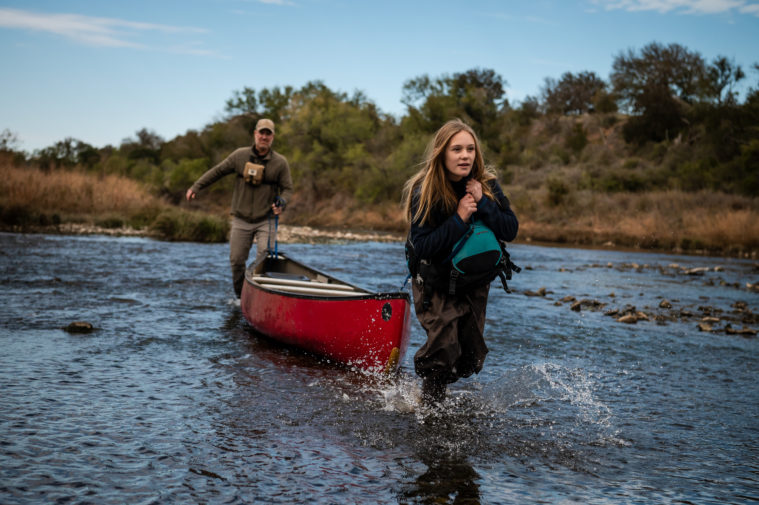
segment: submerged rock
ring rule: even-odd
[[[549,291],[544,287],[542,287],[535,291],[528,290],[523,293],[527,296],[534,296],[545,297],[547,293],[548,294],[552,293],[554,292]]]
[[[733,308],[737,310],[738,311],[743,311],[747,310],[748,306],[746,302],[742,301],[736,301],[730,306]]]
[[[91,323],[84,321],[76,321],[78,322],[73,322],[62,329],[70,333],[89,333],[95,330]]]
[[[573,303],[570,308],[574,311],[581,311],[582,308],[587,308],[593,310],[597,310],[603,308],[608,304],[596,300],[588,299],[583,299]]]
[[[733,335],[739,335],[748,337],[757,335],[757,330],[752,329],[744,326],[740,329],[735,329],[728,323],[725,328],[725,333]]]
[[[692,268],[683,270],[683,274],[690,275],[694,276],[699,275],[703,275],[710,270],[709,269],[708,267],[694,267],[696,268]]]

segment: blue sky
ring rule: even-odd
[[[710,60],[721,54],[733,59],[747,71],[744,88],[759,83],[759,74],[750,68],[759,61],[759,0],[397,0],[373,1],[349,0],[49,0],[0,0],[0,41],[3,75],[0,81],[0,131],[7,129],[17,135],[20,149],[32,152],[70,136],[98,147],[119,144],[145,127],[168,140],[189,130],[198,130],[223,116],[225,101],[245,86],[258,89],[290,85],[297,88],[312,80],[321,80],[333,90],[350,93],[359,89],[385,113],[401,115],[406,111],[400,101],[404,81],[425,74],[436,77],[477,68],[494,69],[507,83],[507,99],[515,104],[529,95],[538,95],[546,77],[559,78],[565,72],[593,71],[607,80],[615,55],[630,48],[638,50],[650,42],[678,43]]]

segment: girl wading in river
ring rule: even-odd
[[[452,294],[445,281],[438,285],[429,278],[432,271],[437,279],[447,279],[451,271],[450,257],[456,243],[466,235],[475,220],[485,224],[499,240],[512,241],[517,235],[518,221],[491,168],[485,166],[478,138],[472,128],[459,120],[451,120],[440,128],[428,146],[422,169],[404,184],[404,212],[410,225],[407,249],[429,267],[420,271],[423,275],[413,275],[412,291],[416,314],[427,335],[427,340],[414,356],[415,371],[422,379],[422,399],[426,404],[439,403],[444,399],[447,385],[481,370],[488,349],[483,338],[486,308],[490,281]]]

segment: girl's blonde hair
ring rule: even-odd
[[[492,199],[494,198],[488,181],[495,179],[496,175],[492,167],[485,166],[483,159],[479,140],[473,129],[458,118],[447,122],[439,129],[427,147],[421,169],[405,183],[403,191],[403,203],[406,218],[409,223],[419,220],[420,224],[424,224],[430,217],[431,210],[440,205],[446,213],[452,213],[457,209],[459,199],[448,182],[445,161],[446,150],[452,137],[462,131],[466,131],[473,137],[475,146],[475,157],[471,171],[470,177],[482,183],[483,194]],[[412,201],[414,193],[421,185],[418,208],[412,216]]]

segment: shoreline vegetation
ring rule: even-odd
[[[734,257],[759,259],[759,214],[756,199],[720,193],[667,191],[652,193],[579,194],[560,208],[538,208],[528,202],[541,201],[540,195],[520,187],[503,185],[520,219],[520,233],[515,243]],[[151,194],[144,186],[129,178],[112,175],[102,177],[73,171],[15,167],[7,163],[0,163],[0,231],[30,233],[93,234],[151,237],[164,240],[223,242],[228,239],[228,208],[216,201],[184,203],[177,206]],[[310,207],[295,194],[292,206],[280,221],[278,239],[281,243],[345,241],[403,241],[406,227],[399,204],[364,205],[349,198],[330,199]]]
[[[295,193],[281,219],[283,240],[402,240],[406,227],[400,202],[403,185],[420,168],[428,142],[443,122],[457,117],[470,125],[479,136],[485,162],[492,165],[521,223],[517,242],[759,258],[759,80],[759,62],[746,69],[724,55],[707,62],[699,53],[677,44],[650,43],[639,49],[629,49],[615,55],[607,81],[592,72],[564,73],[559,79],[547,78],[539,94],[511,104],[506,95],[507,81],[490,68],[434,76],[422,75],[406,80],[402,90],[403,116],[386,115],[359,89],[350,94],[330,89],[321,81],[310,81],[298,89],[292,86],[237,90],[226,103],[225,116],[202,128],[166,140],[144,127],[118,146],[95,147],[72,137],[30,154],[20,150],[14,132],[0,131],[0,231],[116,230],[120,234],[139,233],[166,240],[226,242],[234,177],[225,177],[202,192],[194,202],[184,201],[187,188],[211,167],[221,162],[236,148],[250,145],[257,120],[269,117],[276,125],[275,149],[289,160]]]

